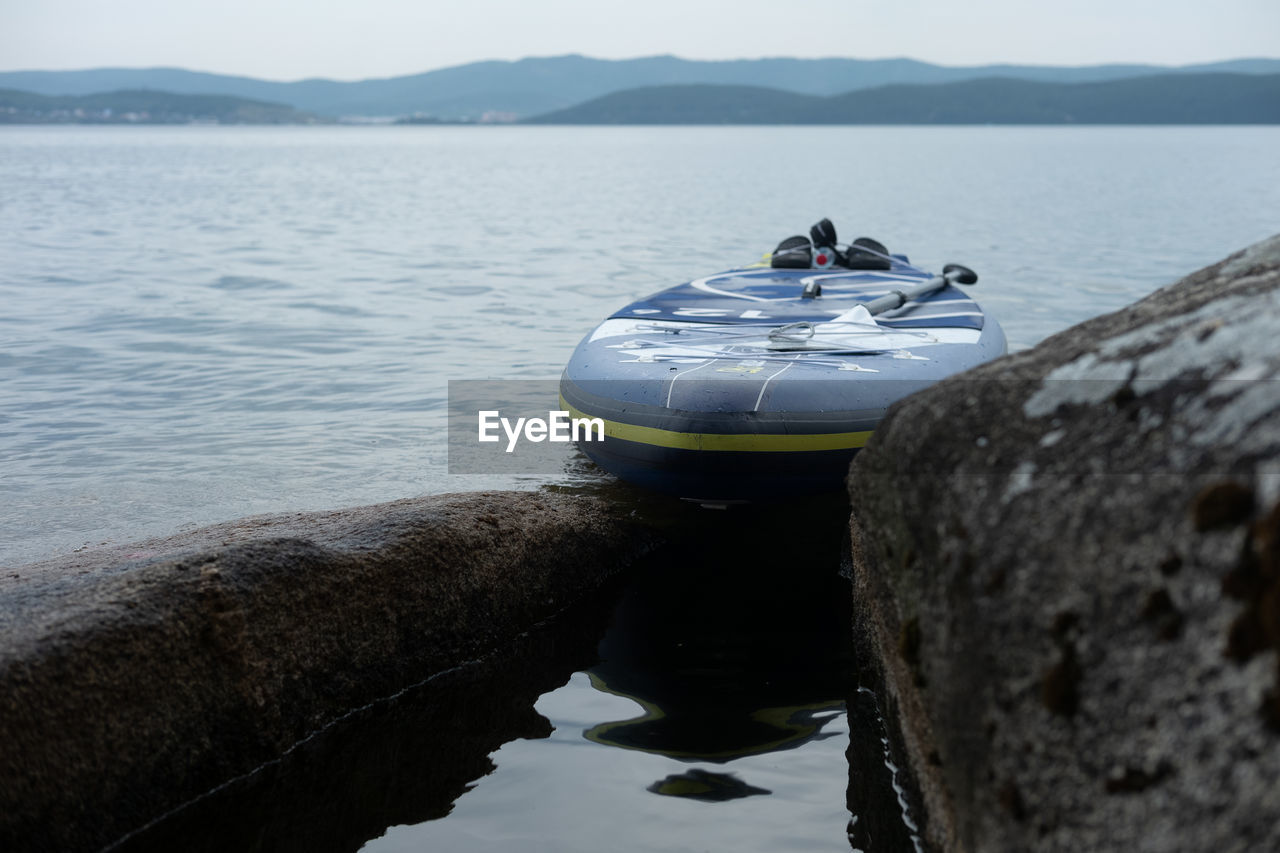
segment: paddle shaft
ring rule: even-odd
[[[905,291],[894,291],[865,304],[870,314],[875,315],[899,308],[908,301],[921,297],[945,287],[952,279],[952,274],[938,275],[912,289]]]

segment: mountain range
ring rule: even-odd
[[[179,124],[202,123],[235,124],[313,124],[321,121],[316,116],[298,111],[286,105],[222,95],[192,95],[150,90],[125,90],[85,95],[50,96],[17,90],[0,89],[0,124],[92,123],[97,124]]]
[[[534,124],[1143,124],[1280,124],[1280,75],[1212,74],[1166,74],[1087,83],[1050,83],[1004,78],[993,78],[930,85],[896,84],[823,97],[758,87],[698,85],[647,87],[614,93],[565,109],[526,120]]]
[[[1146,76],[1224,73],[1258,75],[1280,74],[1280,59],[1244,59],[1192,66],[1110,65],[1075,67],[996,65],[964,67],[941,66],[909,59],[779,59],[699,61],[663,56],[626,60],[606,60],[570,55],[475,63],[406,76],[348,82],[319,79],[283,82],[189,71],[175,68],[0,72],[0,87],[51,96],[78,96],[123,90],[153,90],[179,94],[227,96],[274,103],[328,118],[426,115],[447,119],[479,119],[486,116],[507,120],[537,116],[627,90],[671,86],[712,85],[769,89],[802,96],[831,97],[898,84],[932,85],[1000,78],[1042,83],[1081,84],[1121,80]]]

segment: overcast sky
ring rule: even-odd
[[[811,0],[329,0],[0,0],[0,70],[169,66],[282,80],[321,77],[347,80],[401,75],[480,60],[579,53],[609,59],[668,53],[695,59],[754,58],[768,56],[884,58],[904,56],[952,66],[1001,62],[1072,65],[1131,62],[1177,65],[1244,57],[1280,57],[1280,0]]]

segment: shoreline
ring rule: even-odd
[[[289,515],[236,530],[234,523],[191,533],[186,549],[172,539],[170,552],[121,558],[120,549],[76,555],[68,566],[46,561],[30,580],[0,589],[0,679],[5,697],[0,722],[0,845],[7,849],[96,850],[207,790],[278,757],[284,750],[357,709],[481,656],[569,606],[657,545],[656,533],[596,498],[501,492],[435,496],[337,512]]]
[[[1277,235],[1120,310],[1073,327],[1036,346],[937,384],[895,405],[850,469],[850,530],[857,640],[922,837],[937,850],[1130,849],[1146,844],[1239,850],[1275,846],[1280,719],[1280,398],[1280,241]],[[676,530],[664,519],[604,490],[594,497],[538,492],[480,492],[433,496],[343,510],[253,517],[173,536],[42,560],[0,579],[0,744],[0,845],[8,849],[96,849],[116,843],[164,813],[280,757],[354,712],[506,646],[601,586]]]

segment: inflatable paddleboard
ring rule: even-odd
[[[805,237],[785,239],[764,264],[735,269],[691,281],[625,306],[597,326],[576,348],[560,381],[561,406],[571,417],[603,420],[603,440],[580,441],[578,445],[597,465],[631,483],[711,505],[772,500],[841,489],[852,456],[864,445],[891,404],[926,386],[1006,353],[1006,339],[998,323],[958,286],[974,283],[977,275],[953,264],[937,276],[911,265],[905,255],[889,253],[880,243],[863,238],[845,246],[836,243],[834,227],[824,219]]]

